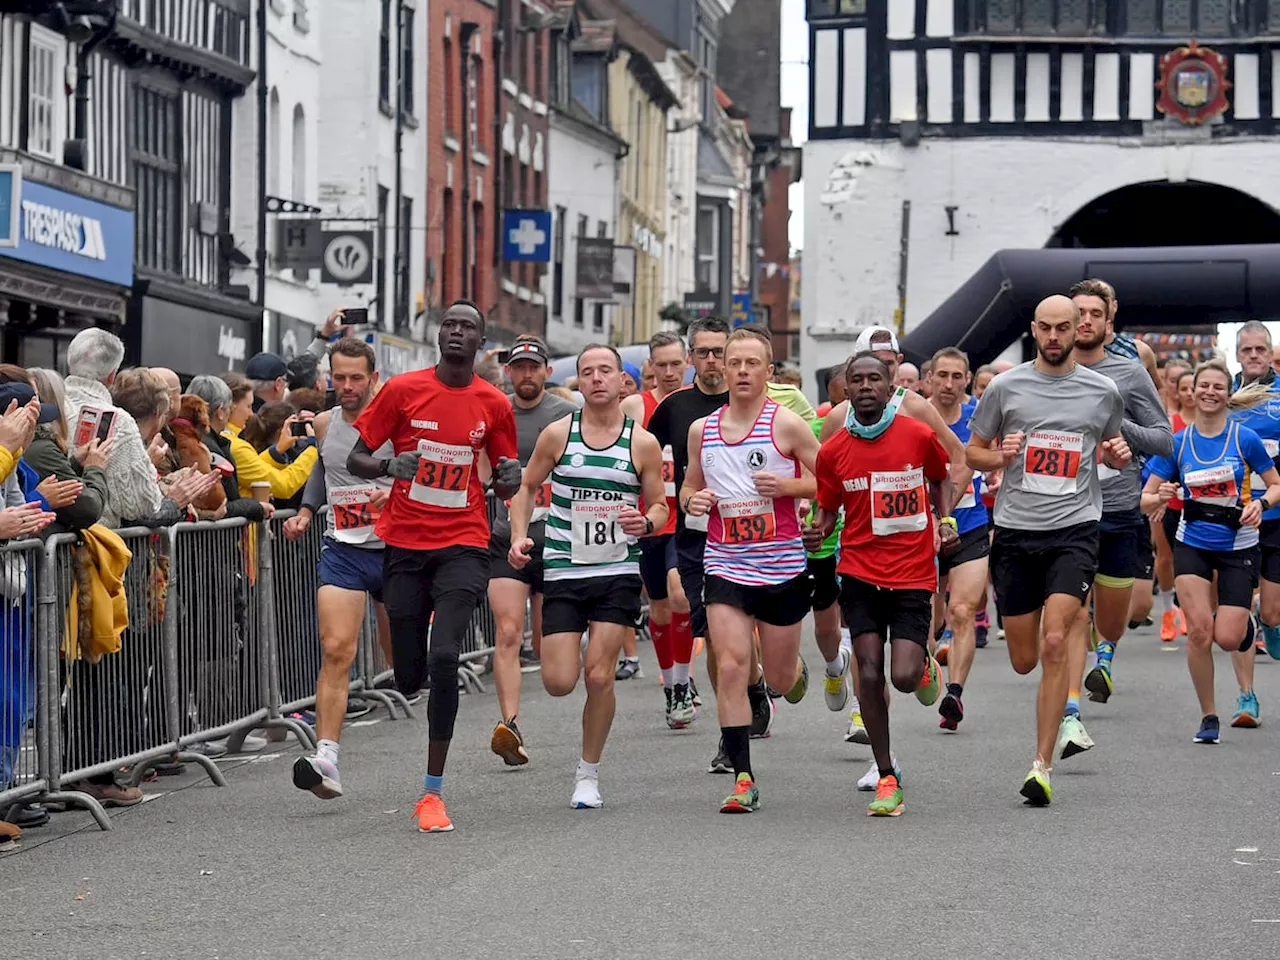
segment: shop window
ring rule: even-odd
[[[65,101],[62,95],[63,79],[62,73],[63,43],[59,36],[34,24],[31,28],[28,113],[27,148],[29,152],[48,159],[59,160],[58,153],[61,146],[59,133],[61,109]]]

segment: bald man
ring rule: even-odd
[[[974,413],[966,455],[969,466],[984,473],[1005,470],[996,498],[990,567],[1012,666],[1020,675],[1042,666],[1037,706],[1036,757],[1020,791],[1028,804],[1042,807],[1051,801],[1050,770],[1069,689],[1068,632],[1080,611],[1096,575],[1102,499],[1097,462],[1119,471],[1132,459],[1120,432],[1125,407],[1114,381],[1075,362],[1073,348],[1081,312],[1069,298],[1055,295],[1037,305],[1031,328],[1038,356],[992,379]]]
[[[920,369],[910,362],[901,362],[898,367],[893,383],[894,387],[901,387],[915,393],[919,393],[920,379]]]

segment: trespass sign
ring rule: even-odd
[[[133,277],[134,216],[132,212],[25,179],[21,185],[21,197],[18,221],[18,242],[16,247],[0,248],[0,255],[121,286],[131,286]]]

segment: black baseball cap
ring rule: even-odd
[[[281,357],[272,353],[263,352],[255,355],[248,361],[245,370],[245,376],[252,380],[269,381],[288,376],[289,372],[288,367]]]
[[[507,363],[512,363],[518,360],[532,360],[542,364],[549,363],[549,358],[545,349],[541,344],[530,340],[518,342],[509,352]]]
[[[16,401],[19,407],[27,405],[36,395],[34,390],[29,384],[18,382],[0,383],[0,415],[8,409],[11,401]],[[41,402],[38,423],[43,424],[57,421],[60,417],[60,412],[55,405]]]

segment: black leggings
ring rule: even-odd
[[[487,587],[489,564],[487,549],[459,545],[435,550],[411,550],[389,546],[384,551],[383,594],[390,625],[395,677],[398,689],[408,697],[418,692],[429,677],[428,720],[430,741],[451,741],[459,703],[458,676],[459,659],[470,631],[472,616]]]

